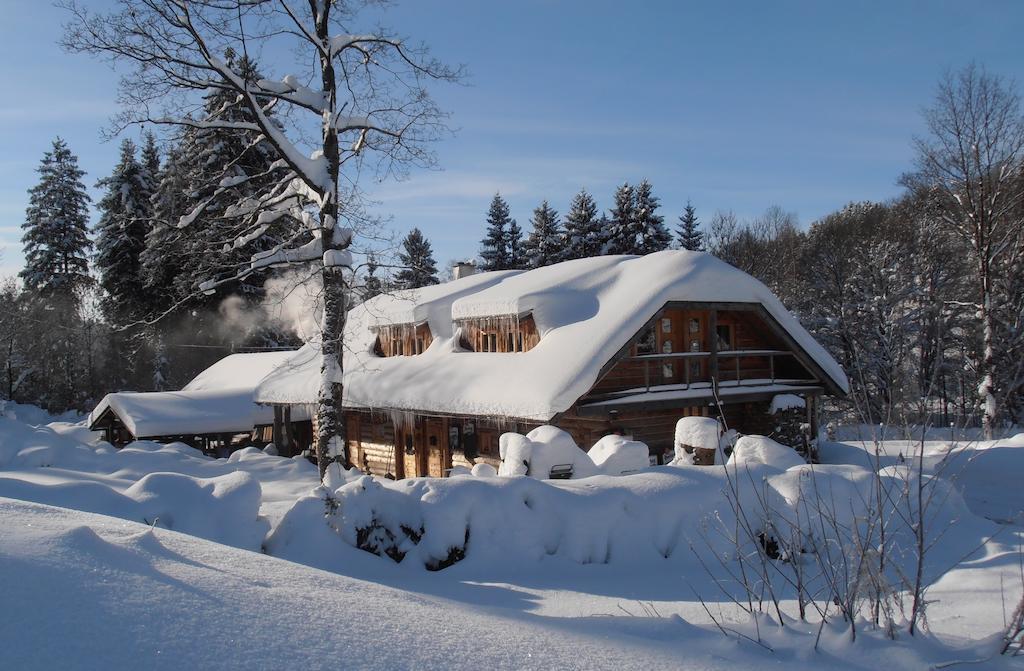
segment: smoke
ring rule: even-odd
[[[323,311],[322,296],[322,285],[319,275],[293,271],[289,271],[268,280],[264,285],[265,297],[260,306],[263,313],[274,323],[293,330],[305,343],[320,336],[319,321]]]
[[[219,328],[223,334],[244,337],[261,330],[291,331],[305,343],[319,336],[319,317],[322,311],[321,284],[318,276],[294,271],[290,271],[268,279],[264,285],[265,296],[259,304],[254,304],[237,295],[228,296],[218,305]]]

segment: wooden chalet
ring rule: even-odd
[[[352,463],[369,472],[397,478],[446,475],[454,465],[499,464],[498,437],[505,431],[524,433],[544,423],[566,429],[584,449],[612,431],[628,434],[650,446],[652,459],[660,462],[671,454],[675,422],[682,416],[716,416],[739,432],[771,435],[774,419],[768,412],[775,395],[796,394],[804,399],[810,430],[815,433],[821,396],[846,394],[849,385],[840,367],[761,282],[707,254],[667,250],[643,257],[610,256],[570,261],[535,270],[481,273],[440,285],[372,299],[351,311],[347,327],[344,381],[348,455]],[[318,386],[320,363],[317,347],[308,346],[257,386],[256,402],[311,412]]]

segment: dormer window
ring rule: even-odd
[[[403,356],[412,356],[422,354],[430,345],[432,341],[432,335],[428,324],[424,322],[419,324],[410,323],[386,325],[377,328],[377,339],[374,350],[377,355],[382,357]]]
[[[462,332],[461,346],[465,349],[477,352],[498,352],[509,353],[530,351],[539,341],[539,334],[531,314],[516,316],[500,316],[463,320],[459,322]]]

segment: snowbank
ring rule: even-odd
[[[620,475],[641,470],[650,466],[650,454],[648,446],[644,443],[627,439],[622,436],[611,434],[600,439],[587,453],[599,470],[608,475]]]
[[[727,463],[731,466],[769,465],[784,470],[805,465],[806,461],[792,448],[782,445],[766,437],[753,435],[744,435],[737,440]]]
[[[578,447],[572,437],[565,431],[551,425],[544,425],[536,428],[524,436],[516,433],[506,433],[499,437],[499,453],[502,461],[497,475],[505,476],[526,475],[539,479],[547,479],[556,467],[560,470],[571,468],[571,477],[576,479],[590,476],[600,472],[594,463],[586,453]]]

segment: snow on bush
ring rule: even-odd
[[[544,425],[534,429],[525,436],[511,432],[503,434],[499,439],[499,452],[501,460],[497,475],[505,476],[526,475],[539,479],[548,479],[553,466],[572,466],[572,479],[587,477],[600,472],[586,453],[578,447],[572,437],[565,431],[551,425]]]
[[[644,443],[627,439],[619,435],[611,434],[600,439],[587,453],[598,469],[609,475],[619,475],[644,469],[650,465],[649,452],[648,446]]]
[[[806,464],[805,460],[792,448],[782,445],[766,437],[753,435],[747,435],[739,438],[734,445],[728,461],[729,466],[760,464],[772,466],[783,470]]]
[[[291,560],[327,555],[332,536],[336,555],[339,543],[400,562],[435,570],[457,564],[491,573],[501,566],[512,568],[536,561],[564,561],[575,564],[605,563],[644,564],[671,559],[691,566],[697,553],[710,562],[748,552],[765,538],[800,538],[787,546],[801,549],[849,544],[851,537],[833,538],[864,523],[865,511],[872,501],[871,488],[875,477],[868,469],[852,466],[798,466],[789,470],[749,460],[742,469],[715,467],[693,469],[653,468],[637,474],[563,481],[526,478],[425,478],[395,482],[364,476],[332,491],[324,489],[300,501],[288,511],[267,542],[268,553]],[[970,515],[959,498],[943,492],[935,501],[935,515],[944,521]],[[906,475],[886,472],[880,478],[894,502],[907,486]],[[730,537],[738,527],[730,490],[738,498],[751,533]],[[887,532],[910,547],[912,533],[893,522]]]

